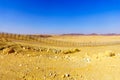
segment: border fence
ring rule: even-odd
[[[106,42],[83,42],[85,43],[81,42],[83,43],[77,42],[63,41],[51,39],[46,38],[33,35],[29,35],[17,34],[8,33],[0,32],[0,38],[9,38],[7,39],[11,38],[10,39],[22,40],[31,41],[35,41],[41,43],[43,43],[55,46],[68,46],[73,47],[71,46],[78,47],[87,47],[92,46],[90,47],[95,46],[100,46],[115,45],[120,45],[120,41],[116,41]]]

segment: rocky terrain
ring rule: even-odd
[[[102,36],[84,36],[77,36],[73,37],[68,36],[64,36],[64,39],[58,36],[55,36],[47,38],[39,38],[43,40],[37,42],[37,37],[35,40],[35,37],[29,38],[25,36],[20,38],[21,34],[20,36],[15,38],[13,35],[4,35],[4,37],[2,33],[0,40],[0,80],[119,80],[120,68],[119,70],[120,64],[120,48],[119,50],[120,45],[118,44],[119,40],[119,36],[111,36],[109,37],[105,36],[101,37],[104,39],[98,38]],[[102,42],[106,45],[88,46],[80,46],[72,43],[73,41],[74,39],[74,42],[80,42],[85,41],[85,43],[90,43],[88,42],[93,41],[92,44],[94,43],[98,43]],[[61,42],[65,42],[65,38],[68,42],[71,42],[71,45],[65,45]],[[105,43],[105,39],[107,39],[107,42],[111,43],[113,43],[108,45]],[[51,41],[52,40],[56,41],[55,43]],[[86,38],[90,38],[87,41]],[[57,41],[58,39],[58,43],[57,45]],[[50,39],[50,42],[48,42],[49,40]]]

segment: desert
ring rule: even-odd
[[[115,36],[94,35],[84,36],[79,35],[75,36],[71,35],[64,35],[66,36],[60,35],[52,35],[48,37],[39,36],[31,35],[22,35],[6,33],[1,33],[0,36],[0,80],[118,80],[119,78],[120,68],[119,70],[120,65],[118,64],[120,64],[119,59],[120,61],[120,51],[119,46],[120,48],[119,39],[120,41],[120,36]]]

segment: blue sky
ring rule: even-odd
[[[20,33],[32,33],[53,34],[72,33],[120,33],[120,0],[0,0],[0,30],[1,32]]]

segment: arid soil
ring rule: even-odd
[[[70,46],[59,46],[56,44],[47,45],[47,42],[46,44],[41,42],[33,41],[19,40],[13,39],[9,39],[1,37],[0,42],[0,80],[119,80],[120,78],[119,73],[120,75],[120,44],[107,45],[99,46],[74,46],[76,45]],[[120,36],[55,36],[47,38],[49,39],[63,41],[76,42],[93,43],[99,42],[97,43],[104,42],[111,42],[120,41]]]

